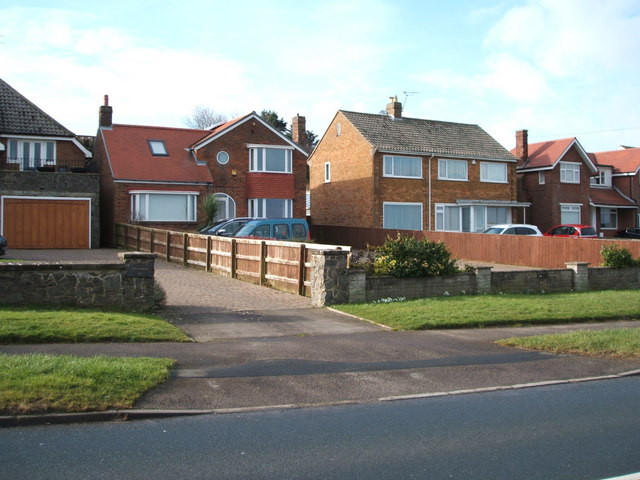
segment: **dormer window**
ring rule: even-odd
[[[612,173],[610,169],[600,169],[596,176],[591,177],[591,186],[598,186],[611,187],[612,183]]]
[[[148,140],[149,147],[152,155],[155,156],[168,156],[168,152],[167,152],[165,144],[163,140]]]

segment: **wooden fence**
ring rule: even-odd
[[[421,231],[400,231],[400,233],[444,242],[454,258],[470,261],[526,266],[542,268],[564,268],[567,262],[586,262],[593,266],[600,266],[603,261],[600,251],[603,245],[615,244],[628,249],[636,259],[640,256],[640,241],[621,239],[587,239],[548,237],[536,237],[508,235],[493,235],[474,233],[464,233]],[[395,237],[399,231],[395,230],[334,226],[312,225],[312,237],[320,242],[331,242],[350,246],[355,249],[362,249],[371,246],[378,246],[383,244],[388,235]]]
[[[311,258],[313,250],[350,250],[350,247],[343,246],[251,239],[239,239],[224,237],[201,235],[193,233],[156,229],[134,225],[117,223],[116,228],[116,246],[139,251],[155,253],[162,259],[168,262],[178,263],[253,283],[270,286],[276,289],[305,296],[310,296],[311,267]]]

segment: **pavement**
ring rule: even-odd
[[[65,415],[37,415],[1,417],[0,425],[67,422],[207,413],[221,413],[386,401],[410,398],[459,394],[499,389],[521,388],[640,374],[640,359],[597,358],[526,351],[497,345],[494,341],[501,338],[586,329],[640,326],[640,321],[628,321],[535,327],[470,329],[435,331],[399,332],[325,308],[313,308],[307,298],[156,260],[156,277],[167,293],[167,305],[159,314],[191,336],[193,343],[112,343],[88,344],[0,345],[0,353],[48,352],[86,356],[99,355],[168,357],[178,360],[170,379],[142,396],[132,410]],[[93,250],[10,250],[7,255],[22,260],[74,261],[92,260],[116,261],[118,249]]]

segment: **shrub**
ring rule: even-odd
[[[402,236],[398,234],[397,238],[387,237],[385,244],[377,249],[378,256],[374,259],[373,268],[374,273],[380,275],[392,275],[396,277],[417,277],[443,275],[455,273],[458,271],[453,258],[443,242],[435,242],[425,239],[419,240],[412,236]]]
[[[631,253],[628,249],[611,244],[613,245],[606,245],[601,248],[601,254],[604,261],[603,265],[607,267],[616,268],[627,268],[636,266],[640,266],[640,259],[634,259]]]

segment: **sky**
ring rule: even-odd
[[[515,146],[515,131],[527,128],[530,143],[575,136],[588,152],[615,150],[621,145],[640,146],[640,0],[308,0],[239,0],[231,1],[203,0],[111,0],[107,2],[88,2],[84,0],[0,0],[0,77],[75,134],[95,135],[99,108],[106,93],[113,108],[113,123],[183,127],[196,106],[204,106],[231,119],[254,111],[273,110],[289,124],[296,113],[306,117],[307,127],[321,138],[338,109],[379,114],[393,95],[404,105],[403,116],[479,125],[509,150]]]

